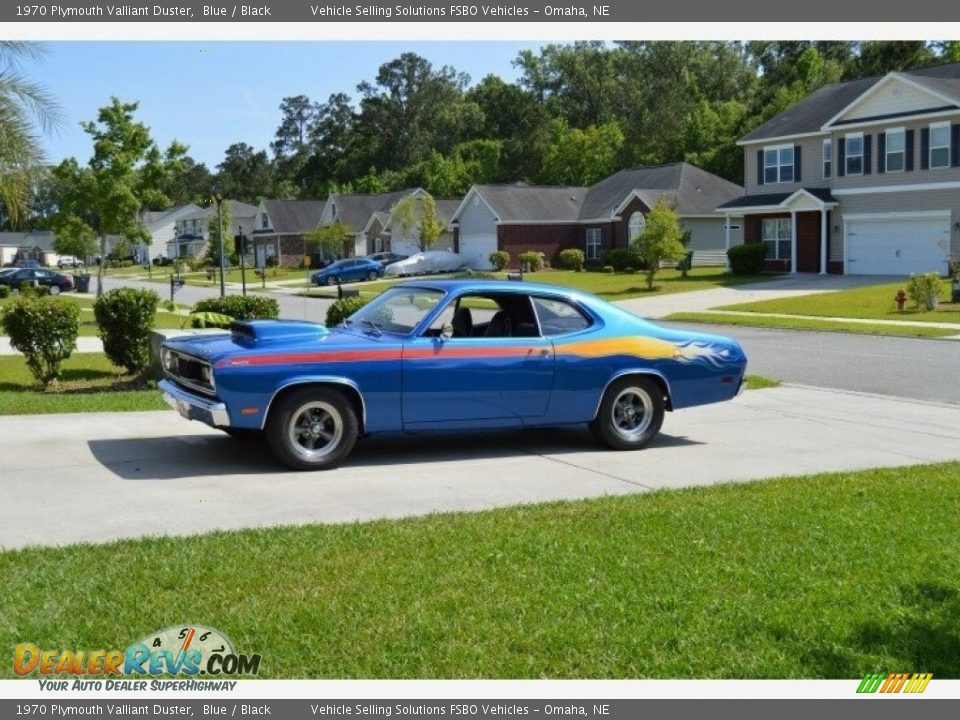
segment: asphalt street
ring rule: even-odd
[[[813,332],[729,326],[657,322],[662,325],[730,336],[738,340],[745,349],[748,359],[748,372],[791,383],[872,393],[923,400],[960,404],[960,341],[855,334],[836,332]]]
[[[643,452],[618,452],[601,449],[584,428],[478,433],[391,436],[361,441],[342,468],[326,472],[291,472],[280,467],[260,442],[241,442],[170,412],[109,413],[0,417],[0,455],[5,459],[0,485],[0,549],[167,534],[184,535],[220,529],[322,522],[347,522],[621,494],[829,471],[906,465],[960,458],[960,407],[806,388],[783,387],[746,392],[734,401],[669,413],[660,436]]]

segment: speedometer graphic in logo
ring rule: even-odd
[[[218,674],[224,660],[238,658],[232,642],[218,630],[205,625],[186,625],[172,626],[151,634],[130,646],[126,653],[127,667],[132,669],[134,673],[154,675],[162,674],[194,676],[208,674]]]

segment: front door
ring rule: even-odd
[[[472,426],[519,425],[526,419],[542,417],[546,410],[554,380],[554,354],[552,341],[542,337],[513,337],[499,338],[471,337],[442,339],[438,337],[419,337],[405,345],[403,353],[403,428],[412,430],[442,427],[467,428]]]

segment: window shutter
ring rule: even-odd
[[[886,170],[885,164],[886,158],[885,159],[886,145],[886,133],[878,133],[877,140],[878,138],[877,159],[877,172],[882,175]]]
[[[863,175],[869,175],[872,171],[872,135],[863,135]]]
[[[920,169],[925,170],[929,169],[929,159],[930,137],[929,128],[921,128],[921,148]]]
[[[795,144],[794,149],[794,182],[801,182],[801,146]]]
[[[836,176],[841,177],[845,176],[845,138],[838,138],[836,151]]]
[[[757,182],[760,186],[764,184],[764,158],[763,149],[757,151]]]
[[[956,167],[960,166],[960,124],[953,123],[951,127],[951,166]]]
[[[914,167],[914,153],[915,155],[914,143],[915,131],[912,129],[906,131],[905,136],[905,171],[913,171]]]

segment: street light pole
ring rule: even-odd
[[[213,197],[217,205],[218,225],[219,255],[220,273],[220,294],[221,298],[225,296],[224,265],[224,246],[225,242],[223,230],[222,219],[223,184],[218,182],[212,187]]]
[[[245,238],[244,238],[242,226],[238,226],[239,250],[239,254],[241,271],[242,295],[246,297],[245,264]]]

